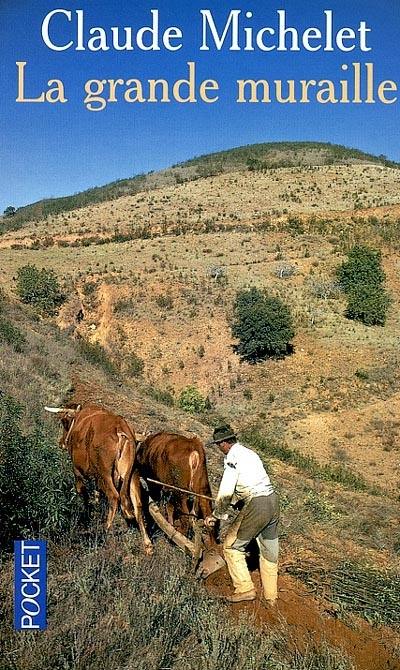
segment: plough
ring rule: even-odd
[[[156,503],[151,497],[148,488],[147,481],[158,484],[161,486],[182,492],[192,496],[212,498],[170,485],[165,484],[157,480],[149,479],[145,480],[141,477],[141,482],[143,487],[147,492],[149,499],[149,512],[158,527],[164,532],[166,536],[180,548],[183,552],[192,557],[196,576],[199,579],[205,579],[210,575],[217,571],[226,565],[225,560],[221,557],[216,548],[207,548],[204,543],[203,537],[204,525],[204,521],[199,519],[194,521],[194,541],[190,540],[171,525],[167,520]]]

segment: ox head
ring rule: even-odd
[[[61,440],[61,444],[63,445],[63,440],[66,434],[69,430],[76,416],[81,409],[81,405],[76,404],[72,404],[67,407],[45,407],[46,411],[57,415],[60,419],[62,425],[64,429],[64,434]]]
[[[137,456],[139,457],[140,452],[142,445],[145,441],[150,434],[151,436],[151,431],[147,429],[145,429],[145,430],[141,432],[136,432],[135,430],[135,435],[137,451]]]

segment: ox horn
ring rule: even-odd
[[[64,408],[58,408],[45,406],[45,411],[52,413],[60,413],[66,411],[66,409]]]

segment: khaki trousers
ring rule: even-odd
[[[229,529],[223,543],[223,552],[236,594],[244,593],[255,589],[247,566],[245,550],[251,539],[256,538],[260,551],[260,573],[265,599],[271,602],[275,602],[277,595],[277,571],[278,549],[277,526],[279,514],[279,500],[275,493],[270,496],[253,499],[242,509]]]

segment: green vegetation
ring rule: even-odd
[[[143,373],[145,365],[143,360],[134,352],[128,354],[126,361],[126,373],[131,376],[135,377],[139,376]]]
[[[240,340],[236,348],[238,354],[250,362],[255,362],[270,357],[279,357],[290,353],[290,342],[294,336],[293,323],[289,308],[277,297],[270,297],[257,288],[238,292],[234,307],[234,319],[232,325],[232,335]]]
[[[381,266],[381,251],[362,246],[354,246],[348,253],[348,260],[337,268],[337,277],[342,288],[348,296],[348,302],[345,315],[350,319],[357,320],[368,326],[378,325],[383,326],[386,321],[387,312],[391,301],[383,285],[385,278],[385,274]]]
[[[384,156],[377,157],[367,153],[340,145],[318,142],[280,142],[264,143],[248,145],[220,152],[197,157],[180,164],[181,167],[193,165],[205,171],[207,167],[214,174],[234,168],[239,169],[259,169],[263,170],[284,167],[293,167],[314,164],[341,164],[367,161],[397,167],[397,163],[390,161]]]
[[[9,321],[2,318],[0,318],[0,341],[4,342],[12,346],[17,353],[21,353],[23,350],[26,343],[26,339],[25,336],[21,330]]]
[[[178,403],[180,408],[190,413],[201,413],[205,411],[210,408],[208,399],[203,397],[199,390],[193,386],[189,386],[183,389],[179,397]]]
[[[169,391],[156,388],[157,387],[149,386],[146,390],[147,394],[154,400],[157,402],[160,402],[168,406],[172,407],[174,404],[174,397]]]
[[[311,456],[306,456],[290,448],[282,442],[278,442],[264,437],[255,429],[248,429],[243,434],[243,439],[268,456],[290,464],[307,473],[315,479],[338,483],[352,490],[367,492],[373,495],[380,495],[381,491],[375,487],[371,487],[360,475],[356,474],[346,467],[341,465],[321,464]]]
[[[77,519],[77,507],[74,502],[72,474],[67,454],[56,445],[52,444],[41,426],[37,424],[34,430],[28,434],[24,434],[20,425],[22,409],[10,396],[0,393],[0,512],[1,542],[2,547],[10,548],[13,540],[19,537],[31,537],[39,534],[55,539],[73,528]]]
[[[332,570],[327,570],[310,563],[305,563],[301,565],[289,566],[288,572],[303,580],[312,590],[323,594],[325,599],[329,600],[338,607],[341,614],[354,613],[366,619],[369,623],[395,625],[400,621],[400,576],[395,573],[378,569],[350,561],[344,561]],[[326,587],[328,583],[330,587],[328,591]]]
[[[385,275],[381,265],[381,251],[364,246],[353,246],[347,254],[347,260],[340,265],[337,270],[337,278],[342,288],[346,293],[350,293],[354,288],[363,285],[375,286],[382,285],[385,279]]]
[[[63,302],[64,298],[61,293],[57,277],[53,270],[44,268],[40,269],[33,265],[27,265],[19,268],[17,272],[17,293],[22,302],[31,305],[44,314],[50,315],[54,314],[57,308]]]
[[[336,518],[337,516],[334,505],[324,496],[314,490],[309,489],[304,500],[304,506],[311,514],[314,520],[320,522],[327,522]]]
[[[355,373],[355,376],[359,379],[364,381],[369,379],[369,373],[367,370],[361,369],[357,369]]]
[[[116,365],[112,362],[103,346],[98,342],[94,342],[92,343],[83,339],[79,339],[79,349],[88,362],[94,365],[101,367],[107,373],[112,375],[117,372]]]
[[[129,670],[220,670],[228,667],[233,670],[349,670],[353,667],[342,651],[319,643],[300,653],[295,646],[286,644],[291,632],[283,626],[279,634],[255,624],[253,616],[243,613],[236,621],[230,608],[211,596],[194,580],[188,560],[162,540],[156,544],[154,557],[144,557],[139,544],[125,534],[116,540],[110,539],[107,547],[78,545],[66,546],[63,552],[50,550],[49,591],[52,596],[49,605],[49,626],[46,632],[38,635],[22,634],[12,630],[12,597],[9,574],[3,576],[0,585],[0,596],[4,617],[0,633],[0,641],[5,661],[4,668],[38,670],[53,668],[81,670],[97,670],[104,667]]]
[[[370,287],[366,285],[359,285],[350,292],[348,296],[348,303],[345,314],[348,318],[362,322],[364,325],[371,326],[375,325],[384,326],[386,321],[387,312],[389,308],[391,301],[387,293],[383,288],[378,286],[374,287]]]
[[[12,217],[8,217],[0,222],[0,231],[4,232],[7,230],[16,230],[22,227],[27,221],[37,220],[90,205],[112,200],[125,195],[132,195],[139,192],[143,189],[146,179],[145,175],[138,175],[128,179],[121,179],[100,187],[95,187],[73,195],[64,197],[46,199],[17,209]]]

